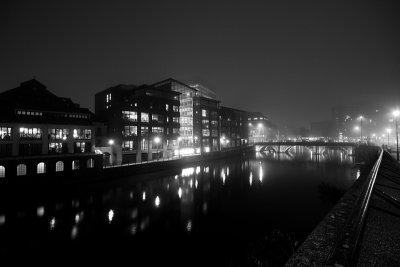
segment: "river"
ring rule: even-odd
[[[115,181],[64,185],[54,187],[22,188],[2,194],[0,208],[0,250],[3,255],[55,255],[61,257],[83,257],[87,259],[129,259],[134,266],[160,264],[172,266],[282,266],[359,175],[351,157],[340,151],[329,151],[317,158],[304,148],[296,148],[288,154],[259,153],[247,158],[232,158],[198,164],[179,169],[120,179]]]

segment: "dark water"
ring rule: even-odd
[[[353,167],[351,158],[338,151],[332,151],[316,161],[315,157],[300,149],[290,155],[260,154],[244,159],[236,158],[204,163],[177,170],[110,182],[92,184],[70,185],[54,188],[23,188],[2,193],[0,208],[0,248],[3,255],[28,256],[35,260],[49,259],[49,255],[58,257],[56,262],[79,259],[98,261],[107,260],[129,260],[127,265],[196,266],[280,266],[285,262],[356,178],[357,169]]]

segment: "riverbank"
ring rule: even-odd
[[[55,184],[86,183],[106,181],[110,181],[126,177],[130,177],[143,174],[169,170],[179,168],[193,164],[203,162],[216,160],[224,158],[246,156],[254,152],[254,146],[249,146],[233,150],[213,152],[202,155],[185,157],[163,161],[158,161],[146,162],[139,164],[124,165],[107,167],[92,173],[77,173],[73,175],[53,177],[54,176],[46,176],[26,177],[10,180],[5,180],[1,181],[3,185],[11,185],[9,186],[18,185],[42,185],[40,186]]]

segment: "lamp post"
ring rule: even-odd
[[[399,110],[395,110],[394,112],[393,110],[393,116],[395,117],[396,127],[396,141],[397,151],[396,149],[397,155],[397,161],[399,161],[399,156],[398,141],[398,131],[397,118],[400,113],[400,111]]]
[[[358,117],[360,118],[360,138],[361,144],[363,140],[361,139],[363,139],[362,136],[362,124],[363,116]]]
[[[388,128],[386,129],[387,135],[387,146],[389,149],[389,137],[391,130],[392,129]]]
[[[178,151],[179,159],[181,157],[180,146],[180,142],[182,138],[180,136],[177,138],[178,144]]]
[[[114,165],[114,151],[113,153],[114,148],[113,150],[114,141],[113,139],[109,139],[108,141],[108,145],[109,144],[111,149],[109,150],[111,150],[111,154],[112,158],[109,159],[112,161],[112,165]]]

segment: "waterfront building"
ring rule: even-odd
[[[220,150],[220,138],[219,105],[219,101],[210,98],[202,97],[196,97],[194,100],[194,118],[195,122],[194,127],[196,129],[200,129],[199,135],[195,135],[195,139],[199,138],[201,149],[201,153],[205,153],[212,152]]]
[[[199,96],[207,98],[216,100],[217,98],[216,90],[213,89],[197,83],[198,84],[193,84],[189,86],[197,90]]]
[[[133,85],[118,85],[97,93],[95,97],[95,110],[96,118],[107,126],[103,135],[107,142],[111,151],[106,151],[106,147],[98,148],[103,151],[111,153],[111,160],[113,164],[139,162],[163,158],[170,158],[179,155],[179,143],[180,125],[179,121],[180,117],[180,97],[181,93],[152,86],[144,85],[137,87]]]
[[[0,93],[0,178],[9,177],[39,175],[43,176],[68,174],[82,172],[91,172],[102,167],[102,155],[94,155],[94,137],[93,114],[86,108],[82,108],[70,99],[56,96],[52,93],[42,84],[34,79],[22,83],[16,88]]]
[[[266,116],[260,112],[247,112],[247,118],[248,132],[249,144],[253,144],[257,142],[264,142],[268,140],[268,138],[272,140],[272,136],[268,137],[267,132],[268,134],[268,129],[270,129],[270,123]]]
[[[195,98],[199,96],[197,90],[181,82],[171,78],[158,82],[152,85],[156,88],[167,91],[172,91],[180,93],[180,127],[180,137],[179,141],[180,151],[180,155],[184,155],[201,154],[201,149],[200,140],[199,138],[201,130],[200,124],[194,124],[194,118],[196,114],[194,112],[194,104]],[[198,116],[201,114],[197,114]]]
[[[245,111],[240,110],[221,106],[220,109],[220,121],[221,125],[220,132],[220,143],[221,151],[227,149],[232,148],[236,148],[248,145],[248,127],[246,121],[247,116]]]

